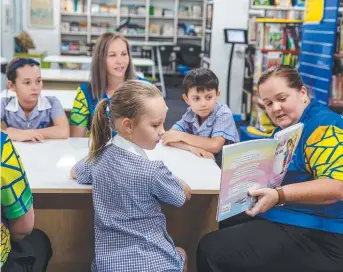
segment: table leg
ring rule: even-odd
[[[155,78],[156,78],[156,73],[155,60],[155,56],[154,49],[155,48],[151,47],[151,53],[152,59],[154,63],[154,65],[152,67],[152,77]]]
[[[158,45],[156,48],[157,59],[158,65],[158,69],[161,85],[162,93],[164,98],[166,98],[166,91],[164,82],[164,78],[162,64],[161,55],[160,50]]]

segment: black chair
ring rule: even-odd
[[[168,45],[166,46],[159,46],[159,48],[161,56],[162,66],[167,66],[171,65],[171,55],[173,51],[173,47],[172,45]],[[155,58],[155,63],[157,66],[157,58]]]
[[[180,56],[181,62],[182,64],[191,68],[196,68],[200,67],[201,58],[200,55],[202,53],[201,51],[201,47],[200,45],[188,44],[184,43],[186,44],[179,44],[181,50],[180,51]]]
[[[165,45],[161,46],[159,46],[159,48],[161,56],[161,60],[164,72],[165,73],[169,73],[173,72],[173,67],[175,67],[176,66],[172,64],[174,63],[176,58],[174,55],[174,46],[172,45],[163,46]],[[155,59],[155,64],[158,65],[157,56]],[[175,71],[175,68],[174,69]]]

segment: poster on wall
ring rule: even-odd
[[[207,3],[206,14],[206,29],[212,29],[212,21],[213,9],[213,5],[214,4],[210,3],[208,5]]]
[[[2,9],[3,14],[1,14],[2,22],[2,31],[5,33],[10,33],[12,32],[13,20],[12,22],[13,17],[12,14],[12,10],[11,5],[4,5],[3,10]]]
[[[53,0],[29,0],[29,17],[28,15],[29,21],[29,26],[33,28],[54,28],[54,11]]]
[[[209,58],[210,58],[211,44],[211,33],[205,33],[204,51],[204,55]]]

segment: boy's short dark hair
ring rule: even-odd
[[[210,69],[204,68],[195,68],[197,69],[192,69],[185,77],[183,81],[184,92],[187,97],[188,92],[190,88],[196,87],[196,88],[198,92],[203,91],[209,89],[215,89],[217,93],[218,92],[219,82],[218,78]]]

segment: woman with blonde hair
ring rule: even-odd
[[[134,79],[145,80],[145,79],[137,77],[132,60],[128,41],[125,37],[117,33],[103,33],[98,39],[95,46],[92,59],[91,72],[91,77],[90,82],[82,83],[77,90],[77,92],[70,118],[70,137],[84,137],[90,130],[91,122],[96,106],[101,99],[111,97],[118,86],[125,81]]]

